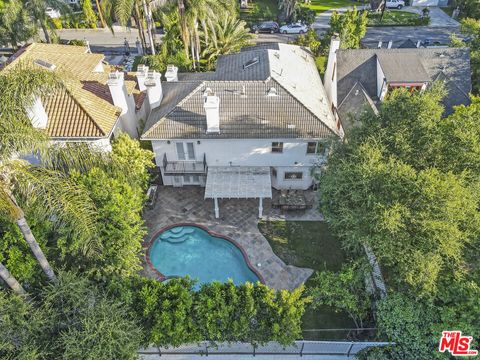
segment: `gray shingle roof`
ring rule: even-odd
[[[383,68],[384,64],[400,64],[405,59],[409,59],[409,66],[416,68],[408,71],[418,73],[418,77],[424,77],[424,70],[428,78],[424,81],[432,82],[436,80],[440,72],[443,72],[444,80],[449,93],[444,101],[447,113],[452,112],[452,106],[469,103],[467,94],[471,91],[470,58],[469,49],[463,48],[404,48],[400,49],[372,49],[338,50],[337,55],[337,95],[338,103],[342,102],[352,88],[357,82],[361,83],[370,97],[376,100],[377,84],[376,60],[378,56]],[[392,78],[398,79],[404,76],[392,68]],[[418,61],[411,60],[416,57]]]
[[[387,82],[425,82],[431,80],[431,78],[427,73],[421,61],[417,55],[413,53],[402,54],[402,56],[398,56],[393,55],[389,52],[377,52],[377,58],[384,73]]]
[[[203,77],[199,75],[190,77],[198,80],[163,83],[164,97],[160,107],[152,111],[146,125],[146,130],[142,136],[143,139],[207,138],[217,139],[236,138],[324,138],[338,133],[337,125],[329,106],[326,95],[313,59],[310,53],[298,46],[279,44],[279,50],[266,49],[256,49],[219,57],[215,74],[209,73]],[[206,133],[206,118],[203,106],[203,92],[207,87],[211,88],[220,99],[220,133]],[[266,96],[270,88],[276,89],[277,96]],[[243,66],[254,58],[255,63],[247,67]],[[190,78],[185,77],[179,75],[179,80]],[[245,96],[240,95],[245,88]]]
[[[357,82],[352,88],[351,90],[339,105],[338,110],[339,115],[342,120],[342,124],[346,133],[351,128],[359,125],[362,114],[366,111],[373,111],[374,113],[378,113],[377,106],[367,93],[362,84]]]

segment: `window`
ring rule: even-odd
[[[176,148],[178,159],[179,160],[195,160],[194,144],[191,142],[186,143],[178,142],[176,144]]]
[[[320,142],[308,142],[307,145],[307,154],[314,154],[324,156],[326,151],[326,146],[324,143]]]
[[[285,172],[284,175],[284,179],[287,180],[301,180],[303,177],[303,172]]]
[[[282,153],[283,151],[283,142],[272,142],[272,152],[275,153]]]

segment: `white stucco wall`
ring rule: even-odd
[[[279,188],[305,189],[312,185],[312,178],[310,172],[310,167],[319,161],[319,157],[314,154],[306,154],[308,141],[287,139],[245,139],[241,140],[200,140],[199,144],[194,140],[172,140],[169,145],[166,141],[152,141],[152,146],[155,153],[157,166],[162,166],[164,153],[169,161],[178,161],[176,150],[176,142],[193,142],[195,151],[195,161],[202,161],[205,153],[208,166],[267,166],[275,168],[277,172],[276,178],[272,176],[272,187]],[[284,173],[290,171],[303,172],[303,179],[287,180],[284,179]],[[277,142],[283,142],[283,153],[272,153],[271,149],[272,141]],[[164,183],[167,185],[173,185],[172,179],[164,176]]]
[[[382,68],[380,63],[377,58],[377,64],[376,69],[377,75],[377,96],[381,101],[382,99],[382,94],[384,94],[386,89],[384,88],[384,84],[385,76]]]

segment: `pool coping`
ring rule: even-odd
[[[150,259],[150,251],[155,241],[159,236],[163,232],[175,227],[186,226],[198,227],[206,232],[210,235],[214,237],[225,239],[231,243],[239,249],[246,263],[248,268],[256,275],[261,283],[265,285],[265,281],[262,275],[252,265],[245,250],[243,248],[237,241],[225,235],[217,233],[208,229],[206,226],[194,223],[174,223],[166,226],[155,232],[151,237],[148,243],[145,256],[146,262],[150,268],[157,276],[158,280],[162,282],[173,277],[168,277],[163,274],[155,268]]]

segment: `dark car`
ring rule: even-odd
[[[279,24],[273,21],[267,21],[269,22],[264,22],[253,26],[252,29],[255,33],[275,33],[279,31]]]

